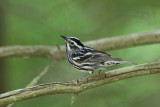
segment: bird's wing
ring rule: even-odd
[[[107,54],[99,52],[92,52],[92,57],[91,57],[84,61],[97,62],[103,62],[107,60],[111,60],[111,56]]]
[[[80,53],[73,55],[72,56],[72,60],[73,60],[79,63],[85,62],[87,60],[93,57],[94,56],[91,52],[87,52],[87,53],[80,54]]]
[[[118,58],[112,58],[111,55],[108,54],[103,52],[95,51],[89,51],[91,52],[86,52],[82,54],[84,55],[76,55],[78,56],[74,55],[77,56],[72,58],[72,59],[77,62],[80,63],[86,62],[84,63],[90,62],[94,62],[99,63],[109,61],[119,61],[122,59]]]
[[[97,51],[96,53],[95,51],[95,57],[97,54],[97,58],[99,56],[101,56],[102,60],[104,60],[107,61],[105,60],[112,61],[122,61],[122,59],[120,58],[112,57],[111,55],[104,52]]]

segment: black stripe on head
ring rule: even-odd
[[[74,37],[68,37],[69,39],[75,42],[79,45],[83,47],[85,46],[80,42],[80,40],[78,38]]]

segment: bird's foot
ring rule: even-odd
[[[101,73],[101,70],[99,70],[98,75],[102,74]]]
[[[87,78],[88,73],[86,74],[81,77],[80,78],[80,79],[84,79]]]

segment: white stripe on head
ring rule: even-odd
[[[78,49],[82,49],[84,46],[78,38],[75,37],[67,37],[67,40],[66,43],[67,43],[67,47],[69,51],[73,51]],[[72,46],[73,46],[73,49],[72,49]],[[73,43],[74,43],[74,44]],[[73,45],[72,44],[73,44]]]
[[[66,38],[71,39],[73,38],[74,39],[80,40],[79,39],[75,37],[70,36]]]
[[[73,41],[75,40],[69,39],[71,40],[67,40],[73,42],[75,46],[79,48],[80,49],[83,47],[79,45],[78,46],[77,42]],[[78,39],[77,38],[77,40],[78,40]]]
[[[71,51],[71,49],[69,45],[69,43],[67,43],[67,47],[68,51]]]
[[[82,47],[83,46],[79,46],[76,42],[73,41],[71,42],[74,42],[75,46],[79,48],[80,50]]]

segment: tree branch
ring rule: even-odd
[[[160,30],[159,30],[157,31],[156,31],[148,33],[140,33],[127,35],[123,36],[119,36],[110,38],[104,38],[97,40],[85,42],[86,45],[94,48],[101,51],[105,51],[124,48],[130,47],[143,45],[147,44],[151,44],[160,43]],[[65,58],[65,47],[63,46],[54,46],[56,47],[48,46],[7,46],[5,47],[1,47],[0,50],[0,57],[20,56],[31,57],[31,56],[42,57],[52,58],[57,59],[61,59]]]
[[[160,62],[153,62],[155,63],[137,65],[128,67],[126,67],[114,70],[92,77],[85,79],[75,80],[67,82],[58,82],[43,84],[27,88],[15,90],[10,92],[5,93],[0,95],[0,105],[3,106],[16,102],[33,98],[46,95],[58,94],[71,93],[75,93],[77,94],[83,91],[106,84],[120,80],[121,80],[132,77],[151,74],[160,73]]]

